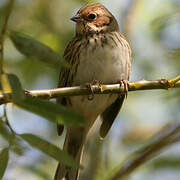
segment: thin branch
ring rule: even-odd
[[[124,88],[123,84],[121,87],[119,84],[103,85],[92,85],[92,91],[88,88],[84,86],[68,87],[53,89],[41,90],[37,90],[25,91],[25,95],[29,96],[46,99],[50,99],[55,98],[62,96],[70,96],[87,95],[94,94],[113,94],[124,93]],[[150,90],[157,89],[166,89],[166,90],[170,88],[180,88],[180,76],[176,77],[176,78],[169,80],[164,79],[152,81],[143,80],[129,83],[128,91]],[[3,93],[5,94],[0,94],[0,105],[3,104],[12,102],[12,94],[10,93]]]
[[[7,12],[4,18],[2,28],[0,32],[0,75],[3,74],[3,68],[4,52],[4,36],[6,32],[7,28],[8,20],[11,13],[14,2],[14,0],[9,0],[9,4],[8,2],[6,13]]]
[[[4,56],[4,38],[7,28],[9,18],[12,11],[13,6],[14,4],[14,0],[9,0],[8,5],[7,3],[6,13],[3,19],[2,28],[0,31],[0,90],[2,90],[2,93],[3,97],[5,93],[4,90],[5,92],[2,82],[2,75],[5,73],[3,68]],[[3,117],[5,120],[5,122],[10,129],[13,135],[14,135],[14,132],[10,124],[8,119],[7,114],[6,103],[3,108],[4,110]]]
[[[130,174],[137,168],[141,165],[143,164],[154,157],[155,155],[159,153],[165,148],[172,144],[177,142],[180,141],[180,134],[179,136],[180,128],[180,122],[177,123],[167,127],[159,132],[153,139],[149,145],[139,150],[131,155],[130,158],[125,161],[119,171],[111,178],[109,179],[114,180],[116,180],[121,179],[128,176]]]

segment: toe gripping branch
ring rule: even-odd
[[[119,83],[121,88],[123,84],[124,86],[124,93],[126,98],[127,98],[128,92],[129,83],[128,80],[121,80]]]
[[[94,99],[94,94],[92,86],[94,85],[98,85],[101,89],[101,85],[99,81],[95,80],[94,79],[92,83],[87,83],[85,84],[86,88],[88,88],[91,93],[92,94],[88,95],[88,100],[90,101]],[[123,94],[125,94],[126,99],[127,97],[129,84],[128,80],[121,80],[119,83],[121,88],[123,84],[124,88],[124,90]],[[121,93],[120,95],[122,95]]]
[[[101,87],[101,85],[99,81],[97,80],[93,80],[93,82],[91,83],[86,83],[85,86],[90,90],[91,94],[89,95],[88,96],[88,100],[91,101],[94,99],[94,94],[93,90],[92,85],[99,85],[97,86]]]

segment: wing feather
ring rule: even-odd
[[[77,45],[74,45],[79,42],[80,40],[80,39],[76,37],[69,42],[64,52],[64,56],[63,56],[65,60],[70,66],[70,68],[63,69],[60,71],[59,78],[58,88],[63,87],[71,86],[72,84],[72,76],[73,74],[71,73],[74,61],[76,60],[75,55],[77,55],[77,50],[73,47],[77,47]],[[56,99],[56,102],[65,106],[67,105],[67,98],[65,97],[60,97]],[[62,125],[57,125],[57,129],[59,137],[63,132],[64,126]]]

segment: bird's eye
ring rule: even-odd
[[[93,20],[96,18],[96,14],[89,14],[88,17],[88,19]]]

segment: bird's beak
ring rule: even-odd
[[[77,14],[70,19],[75,22],[81,21],[82,18],[81,18],[79,14]]]

